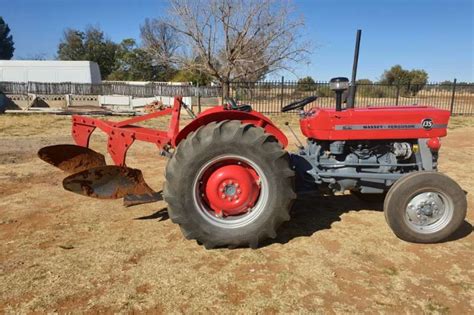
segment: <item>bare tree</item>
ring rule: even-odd
[[[142,42],[144,49],[158,61],[163,64],[167,65],[171,62],[171,58],[175,53],[179,45],[178,42],[178,37],[175,31],[171,26],[164,22],[156,19],[146,19],[144,23],[140,28],[140,33]]]
[[[291,70],[292,64],[303,60],[307,52],[306,46],[301,41],[300,31],[303,25],[302,19],[294,18],[287,2],[275,0],[171,0],[170,17],[165,21],[160,22],[170,27],[175,33],[174,38],[178,40],[180,47],[172,54],[165,57],[180,67],[200,71],[210,75],[216,79],[222,84],[224,97],[228,96],[230,83],[239,80],[257,80],[267,73],[281,69]]]

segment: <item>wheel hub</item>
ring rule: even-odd
[[[431,192],[426,192],[418,195],[411,199],[411,200],[408,204],[406,211],[408,217],[411,223],[417,226],[427,226],[433,224],[439,220],[443,215],[445,210],[445,206],[443,201],[437,193]]]
[[[231,216],[240,215],[249,212],[255,204],[258,198],[260,192],[259,179],[255,171],[249,166],[239,162],[239,164],[233,164],[221,165],[210,168],[202,187],[204,198],[217,216]]]

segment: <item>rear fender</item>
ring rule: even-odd
[[[274,136],[279,142],[284,149],[288,144],[288,139],[280,129],[274,125],[272,121],[261,113],[254,111],[248,112],[236,110],[226,110],[219,106],[205,111],[202,113],[195,119],[183,128],[172,141],[173,146],[175,147],[192,132],[203,126],[213,122],[217,122],[227,120],[239,120],[243,123],[250,124],[263,128],[265,132]]]

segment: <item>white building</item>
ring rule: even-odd
[[[101,83],[101,77],[99,68],[97,63],[89,61],[48,61],[8,60],[0,60],[0,81],[21,82],[38,82],[57,83],[61,82],[84,83]]]

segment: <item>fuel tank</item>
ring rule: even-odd
[[[411,139],[441,137],[447,136],[447,127],[450,116],[450,112],[429,106],[393,106],[391,107],[378,107],[347,109],[341,111],[337,111],[333,109],[327,109],[313,108],[305,112],[304,116],[300,119],[300,127],[302,132],[307,138],[311,138],[319,140],[364,140],[387,139]]]

